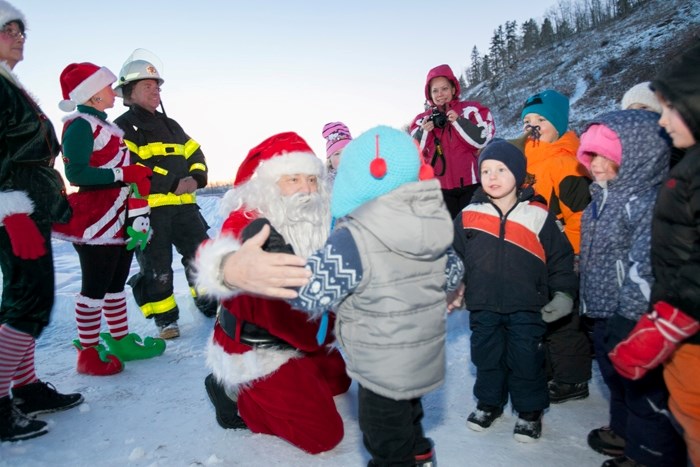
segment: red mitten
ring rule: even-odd
[[[627,338],[618,344],[608,355],[616,369],[621,375],[629,379],[636,380],[642,378],[648,370],[655,368],[669,358],[679,343],[697,332],[700,328],[700,324],[694,319],[666,302],[661,301],[654,304],[654,311],[644,315],[630,333]]]
[[[13,253],[21,259],[30,260],[36,259],[46,254],[47,252],[44,239],[34,221],[25,213],[18,213],[4,217],[3,222],[11,242]]]
[[[135,186],[138,191],[138,195],[135,197],[146,198],[150,194],[151,182],[149,178],[144,178],[138,182],[132,183],[132,187]],[[136,193],[133,194],[136,195]]]
[[[150,168],[145,166],[139,165],[132,165],[130,166],[122,167],[122,180],[126,183],[137,183],[144,179],[151,176],[153,172]]]
[[[122,181],[128,184],[132,183],[137,186],[139,195],[143,197],[149,196],[150,192],[151,183],[149,178],[153,173],[150,168],[140,165],[132,165],[132,166],[121,167],[122,175]]]

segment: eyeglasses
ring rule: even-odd
[[[14,40],[21,38],[25,40],[27,39],[27,35],[26,33],[19,30],[6,29],[2,29],[0,32],[1,33]]]

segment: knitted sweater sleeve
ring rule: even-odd
[[[322,249],[319,250],[308,258],[306,266],[313,273],[307,285],[299,289],[297,298],[288,301],[293,308],[309,313],[314,318],[327,310],[336,308],[342,301],[356,289],[362,279],[363,273],[362,264],[357,246],[349,230],[344,228],[340,228],[333,232]]]

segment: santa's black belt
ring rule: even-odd
[[[265,329],[247,321],[238,320],[235,316],[222,307],[219,311],[217,318],[220,326],[224,332],[232,339],[253,347],[262,348],[274,348],[282,350],[295,349],[292,345],[281,339],[271,334]],[[240,338],[236,338],[236,326],[240,324]]]

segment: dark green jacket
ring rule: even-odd
[[[65,187],[61,176],[53,167],[55,158],[61,149],[50,120],[14,79],[13,75],[4,66],[0,65],[0,142],[0,222],[7,215],[25,211],[13,211],[7,200],[18,194],[25,194],[34,205],[32,218],[38,223],[66,222],[70,216],[70,210],[65,195]]]

